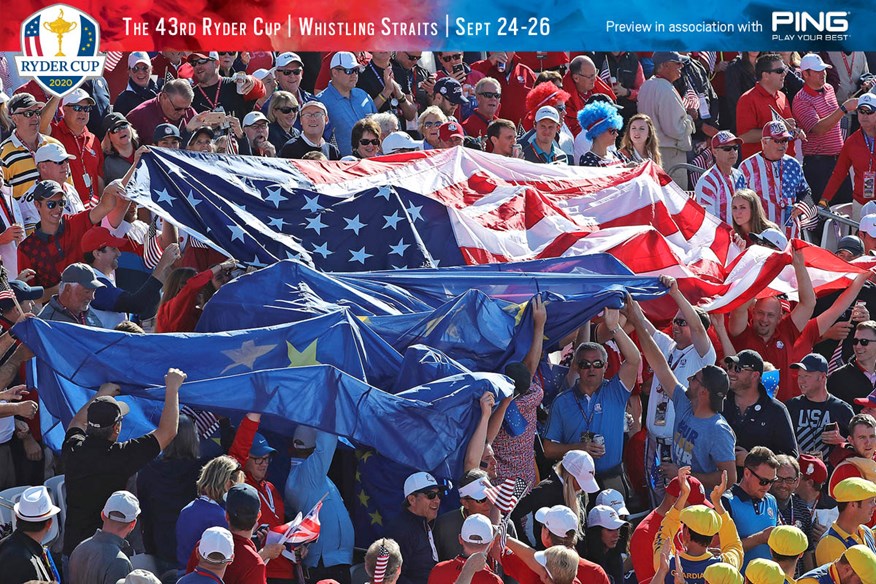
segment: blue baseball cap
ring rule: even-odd
[[[810,353],[803,358],[800,362],[791,364],[790,367],[794,369],[801,369],[808,372],[817,372],[828,373],[828,361],[822,355],[815,353]]]
[[[250,456],[258,458],[273,454],[278,451],[270,446],[267,440],[263,435],[256,433],[250,450]]]
[[[434,86],[434,92],[442,95],[452,103],[458,105],[463,104],[467,104],[469,100],[464,95],[462,86],[456,78],[447,77],[443,77],[436,82]]]

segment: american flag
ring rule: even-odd
[[[813,230],[818,224],[818,216],[816,207],[807,200],[796,202],[793,209],[799,209],[802,213],[794,219],[799,230]]]
[[[608,59],[606,54],[603,61],[599,74],[599,78],[603,81],[610,86],[611,84],[611,73]]]
[[[375,564],[374,573],[371,579],[371,584],[382,584],[385,576],[389,558],[389,553],[385,546],[382,545],[379,549]]]
[[[112,72],[117,66],[123,57],[124,53],[120,51],[109,51],[106,53],[105,68],[105,72]]]
[[[209,438],[219,428],[219,420],[217,416],[209,411],[201,410],[196,410],[184,404],[181,408],[181,412],[193,420],[195,424],[197,432],[200,438],[205,439]]]
[[[685,86],[685,91],[682,100],[683,107],[687,110],[695,109],[699,110],[699,98],[693,87],[691,82],[685,74],[684,78]]]
[[[717,52],[700,52],[700,56],[703,57],[706,62],[708,70],[709,75],[713,75],[715,72],[715,68],[717,60]]]
[[[488,499],[504,514],[509,514],[517,504],[520,498],[526,489],[526,483],[519,477],[517,478],[507,478],[500,484],[496,486],[491,486],[484,490]]]

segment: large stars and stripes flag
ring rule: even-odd
[[[607,55],[605,55],[599,73],[599,78],[603,81],[610,86],[611,84],[611,74],[610,67]]]

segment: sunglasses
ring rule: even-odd
[[[150,67],[146,65],[138,65],[136,66],[131,68],[130,70],[136,73],[149,71]]]
[[[783,67],[779,68],[773,69],[767,70],[767,72],[771,73],[780,74],[778,75],[784,74],[787,72],[787,68]]]
[[[283,75],[299,75],[303,72],[301,68],[297,68],[295,69],[276,69],[276,73],[279,73]]]
[[[58,166],[61,166],[69,163],[69,159],[65,159],[61,161],[48,161],[46,162],[50,162]]]
[[[224,56],[235,56],[236,54],[236,52],[218,52],[219,57]]]
[[[864,109],[860,107],[857,111],[858,115],[868,116],[873,115],[876,111],[876,110],[868,108]]]
[[[612,128],[608,130],[608,133],[614,136],[618,135],[618,130]]]
[[[474,497],[466,497],[466,499],[478,504],[484,504],[487,500],[487,498],[477,499],[472,498]]]
[[[276,110],[274,111],[279,111],[284,114],[294,113],[298,113],[300,108],[296,106],[297,107],[279,107],[273,108]]]
[[[685,327],[689,325],[686,319],[680,318],[676,318],[671,322],[677,326],[681,327]]]
[[[334,70],[343,72],[347,75],[351,75],[360,73],[358,67],[349,68],[337,67],[338,68],[334,68]]]
[[[370,145],[377,146],[381,145],[379,139],[361,139],[360,138],[359,143],[361,146],[365,146]]]
[[[208,63],[212,61],[211,59],[197,59],[190,62],[194,65],[202,65]]]
[[[590,361],[586,360],[577,360],[577,366],[581,369],[587,370],[592,369],[601,369],[605,367],[605,363],[601,360]]]
[[[502,92],[482,92],[477,95],[480,95],[488,99],[500,99],[502,94],[500,93]]]
[[[66,106],[76,112],[83,112],[90,113],[95,107],[91,105],[72,105],[70,106]]]
[[[738,373],[744,370],[747,371],[752,371],[755,369],[752,367],[747,365],[743,366],[741,366],[737,364],[733,364],[728,367],[728,370],[731,370],[737,373]]]
[[[438,491],[431,491],[424,493],[420,493],[428,499],[433,500],[441,497],[441,493]]]
[[[771,139],[774,143],[779,144],[786,144],[790,141],[787,139]]]
[[[452,61],[461,59],[463,56],[461,53],[459,54],[450,55],[446,56],[442,56],[441,58],[443,62],[448,63]]]
[[[408,53],[405,53],[408,60],[415,62],[421,59],[422,55],[412,55]]]
[[[438,127],[443,123],[439,121],[427,121],[423,123],[423,126],[428,128],[433,127]]]
[[[553,107],[559,112],[565,112],[566,110],[566,106],[563,104],[558,104],[554,106]]]
[[[128,124],[123,124],[109,130],[111,134],[116,134],[120,132],[129,128],[131,126]]]
[[[188,104],[185,106],[180,107],[175,105],[170,98],[171,97],[167,97],[168,101],[173,109],[177,112],[180,112],[188,110],[191,106],[192,105]]]
[[[765,486],[770,485],[777,482],[778,478],[768,479],[764,478],[757,474],[754,470],[749,467],[746,467],[749,472],[755,477],[759,480],[759,486]]]
[[[39,116],[42,112],[42,110],[29,110],[31,111],[17,112],[16,112],[11,115],[21,115],[25,117],[26,118],[31,118],[35,116]]]
[[[853,345],[857,345],[859,344],[864,347],[868,346],[871,343],[876,342],[876,341],[868,339],[857,338],[853,338],[852,343]]]
[[[735,152],[739,150],[739,146],[721,146],[723,147],[719,147],[716,149],[726,152]]]
[[[64,204],[64,200],[58,200],[56,201],[45,201],[44,204],[47,209],[52,210]]]

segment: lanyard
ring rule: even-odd
[[[874,153],[874,146],[876,146],[876,138],[871,138],[865,134],[862,130],[862,135],[864,139],[866,147],[868,148],[870,156],[868,162],[868,171],[872,170],[873,157]]]
[[[851,57],[851,61],[847,60],[845,53],[841,52],[842,59],[849,78],[851,80],[853,68],[854,68],[855,57],[855,53],[852,51]]]
[[[43,558],[44,559],[49,570],[53,577],[56,582],[61,582],[60,578],[59,573],[51,556],[48,552],[46,547],[42,546]]]
[[[272,513],[276,516],[275,505],[270,487],[265,486],[265,493],[267,494],[267,498],[259,489],[258,492],[261,499],[268,507]]]
[[[201,576],[208,578],[219,584],[223,584],[223,581],[219,577],[212,573],[199,567],[195,567],[194,572]]]
[[[591,426],[592,420],[598,406],[601,406],[601,401],[599,401],[598,397],[601,392],[601,388],[596,391],[594,395],[590,397],[590,402],[595,402],[590,409],[589,416],[585,411],[581,404],[579,397],[575,395],[575,402],[581,412],[582,416],[586,421],[585,432],[589,432]]]
[[[197,87],[199,91],[206,101],[207,101],[211,111],[215,111],[216,108],[219,103],[219,96],[222,84],[221,77],[220,80],[217,84],[217,88],[213,100],[211,101],[204,91],[200,85]]]
[[[369,62],[369,66],[372,71],[380,84],[382,89],[385,88],[385,83],[383,79],[383,74],[379,73],[378,73],[377,69],[373,63],[374,62]]]

